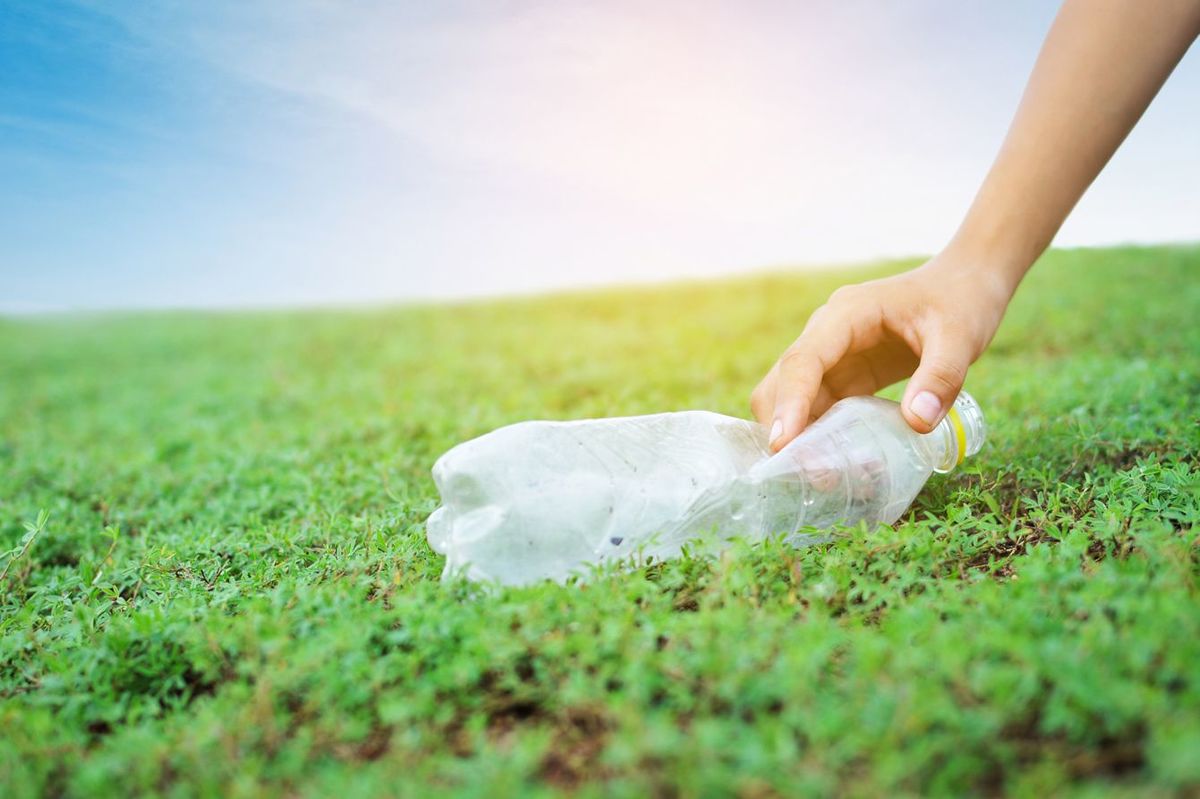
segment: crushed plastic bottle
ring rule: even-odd
[[[535,421],[513,424],[452,448],[435,463],[432,473],[444,504],[426,522],[431,548],[447,556],[445,576],[461,573],[470,579],[514,585],[584,573],[591,565],[638,555],[659,560],[678,556],[685,544],[717,546],[735,536],[755,540],[779,534],[798,546],[819,539],[819,529],[862,521],[892,523],[902,515],[933,472],[946,473],[982,447],[986,427],[977,402],[963,391],[945,419],[928,435],[915,434],[903,419],[897,403],[874,397],[844,398],[777,454],[769,453],[766,428],[756,423],[701,410],[632,417],[559,422]]]

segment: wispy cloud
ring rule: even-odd
[[[0,107],[0,130],[19,131],[22,146],[0,144],[0,161],[23,164],[19,188],[0,187],[7,260],[26,270],[0,291],[37,301],[69,294],[72,303],[255,303],[473,294],[722,271],[788,262],[839,260],[935,249],[953,229],[999,141],[1053,9],[1041,3],[980,7],[933,0],[911,4],[732,2],[339,3],[305,0],[244,3],[220,0],[210,3],[66,4],[43,16],[12,59],[57,64],[64,82]],[[1117,162],[1091,202],[1100,214],[1063,232],[1072,241],[1178,235],[1197,201],[1155,197],[1134,214],[1121,210],[1121,188],[1135,179]],[[1165,154],[1187,149],[1170,131],[1181,127],[1150,118],[1144,126]],[[1176,196],[1199,177],[1194,157],[1172,179]],[[1145,159],[1134,140],[1126,161]]]

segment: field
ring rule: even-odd
[[[0,321],[0,795],[365,796],[384,794],[706,796],[985,794],[1173,795],[1200,787],[1200,247],[1052,251],[1028,278],[994,344],[967,379],[992,428],[988,447],[956,473],[934,480],[895,528],[842,530],[833,542],[795,551],[776,543],[604,575],[592,583],[491,592],[439,580],[442,562],[425,544],[423,521],[438,503],[428,468],[456,442],[522,418],[571,418],[702,408],[745,416],[749,391],[814,308],[839,283],[904,268],[902,262],[838,273],[764,275],[730,281],[435,307],[274,313],[167,313]]]

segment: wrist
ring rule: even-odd
[[[1006,304],[1011,299],[1025,274],[1040,255],[1044,247],[1024,246],[1014,237],[992,236],[980,236],[961,230],[951,239],[937,260],[954,265],[955,271],[969,275],[993,296]]]

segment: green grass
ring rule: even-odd
[[[1200,323],[1200,247],[1052,252],[1032,273],[994,344],[967,381],[992,426],[990,445],[955,474],[934,480],[896,528],[860,529],[808,549],[739,546],[718,559],[685,559],[576,586],[545,585],[491,594],[438,581],[442,561],[426,547],[422,522],[438,502],[428,471],[437,455],[459,441],[526,417],[568,418],[702,408],[744,415],[749,391],[819,301],[840,282],[903,267],[902,263],[855,273],[762,276],[725,282],[442,307],[353,312],[170,314],[0,321],[0,604],[0,795],[337,796],[430,793],[551,795],[568,791],[643,796],[983,793],[1169,794],[1200,788]]]

